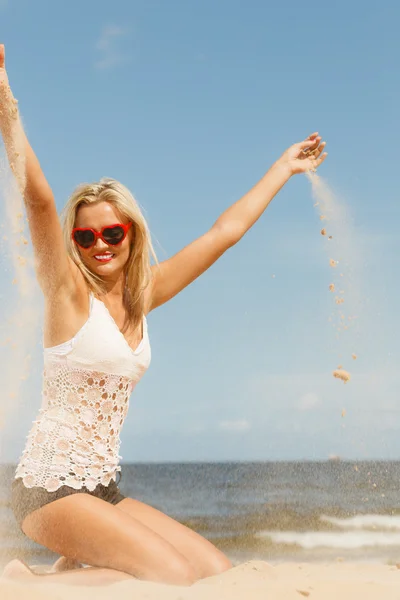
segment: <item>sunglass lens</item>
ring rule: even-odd
[[[110,228],[105,228],[103,232],[103,236],[107,243],[113,245],[115,245],[119,243],[123,240],[125,234],[123,228],[119,226],[114,227]]]
[[[93,244],[95,237],[92,231],[88,230],[84,231],[76,231],[74,234],[74,238],[77,243],[81,246],[85,248],[88,248]]]

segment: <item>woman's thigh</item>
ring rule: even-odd
[[[193,565],[199,578],[211,576],[225,571],[232,566],[228,558],[210,542],[189,528],[180,523],[158,510],[135,499],[125,498],[115,506],[116,508],[124,512],[150,529],[160,536],[176,548],[179,553],[186,557],[189,562]]]
[[[56,500],[30,513],[22,522],[22,529],[29,538],[57,553],[88,565],[110,568],[122,571],[140,579],[183,585],[189,585],[197,579],[196,572],[187,559],[169,542],[138,519],[115,506],[89,494],[79,493]]]

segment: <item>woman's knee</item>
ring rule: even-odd
[[[222,552],[218,552],[211,557],[206,572],[203,576],[204,578],[221,574],[228,570],[233,566],[231,562]]]
[[[158,574],[160,581],[174,585],[186,586],[190,586],[196,582],[199,578],[199,577],[195,569],[188,560],[182,556],[182,558],[174,556],[167,559],[164,564],[166,572]],[[153,582],[154,580],[154,571],[153,573]]]

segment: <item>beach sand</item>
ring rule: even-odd
[[[123,600],[232,600],[240,599],[253,600],[299,600],[304,597],[313,600],[396,600],[400,599],[400,569],[393,565],[336,562],[324,564],[307,563],[301,564],[286,563],[273,567],[262,561],[251,561],[237,566],[220,575],[202,580],[190,587],[178,587],[134,580],[98,587],[88,587],[41,584],[30,585],[0,579],[0,599],[5,600],[47,600],[54,599],[61,600],[73,598],[77,600],[104,600],[113,597]]]

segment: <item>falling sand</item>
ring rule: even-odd
[[[1,116],[1,131],[4,144],[0,151],[0,190],[2,210],[1,214],[0,245],[3,263],[2,288],[6,290],[6,298],[0,296],[2,316],[0,336],[0,354],[2,369],[1,377],[2,385],[2,399],[0,405],[0,430],[9,429],[8,417],[16,415],[20,407],[22,382],[27,379],[30,372],[31,353],[33,349],[37,331],[37,326],[40,321],[39,298],[39,290],[34,274],[32,253],[25,231],[28,222],[24,214],[24,194],[26,182],[25,173],[25,137],[16,101],[13,97],[9,87],[0,82],[0,106],[4,107]],[[7,291],[8,279],[14,287]]]
[[[342,369],[338,369],[333,371],[333,376],[336,378],[340,379],[346,383],[351,379],[351,377],[349,373],[346,370]]]
[[[321,231],[322,236],[326,239],[326,249],[329,254],[329,266],[337,273],[335,278],[342,278],[331,282],[328,287],[330,292],[340,289],[339,295],[334,296],[334,309],[329,319],[336,331],[336,338],[340,343],[339,353],[340,357],[356,358],[355,352],[347,346],[355,343],[353,334],[344,341],[342,334],[353,328],[360,307],[359,286],[356,281],[356,266],[358,271],[361,263],[359,256],[359,250],[356,246],[355,238],[347,208],[344,203],[340,202],[324,180],[314,173],[310,172],[306,175],[311,182],[313,195],[316,200],[314,206],[318,212],[320,219],[327,223]],[[333,376],[347,383],[350,379],[350,373],[341,367],[333,371]],[[350,314],[346,315],[342,312],[345,305]]]
[[[0,83],[1,131],[1,139],[5,143],[0,148],[0,245],[2,265],[1,282],[0,308],[2,317],[0,328],[0,350],[2,391],[0,403],[0,462],[6,462],[10,440],[18,438],[17,431],[24,409],[24,403],[33,402],[28,386],[28,378],[31,373],[31,358],[35,349],[38,325],[41,321],[40,292],[34,273],[32,250],[27,238],[27,220],[25,216],[24,197],[26,183],[25,156],[25,137],[16,101],[12,96],[10,88]],[[0,522],[0,540],[4,538],[4,524]],[[0,481],[2,488],[9,485],[8,481]],[[0,543],[3,547],[9,546],[9,541]]]

